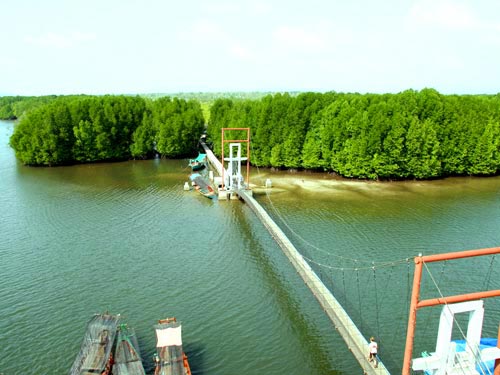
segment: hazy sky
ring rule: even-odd
[[[158,93],[224,91],[278,91],[399,92],[410,88],[419,90],[425,87],[432,87],[443,93],[471,94],[500,92],[500,0],[386,0],[380,1],[358,0],[231,0],[1,0],[0,5],[0,95],[91,94],[122,93]]]

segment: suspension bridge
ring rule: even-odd
[[[287,257],[305,284],[309,289],[344,341],[365,374],[374,375],[390,374],[380,357],[376,366],[369,361],[368,352],[369,342],[331,291],[311,266],[310,263],[317,263],[301,254],[287,236],[268,213],[253,197],[248,180],[244,183],[241,171],[241,161],[247,161],[247,179],[249,175],[249,128],[240,129],[222,129],[222,161],[229,161],[227,170],[204,142],[200,142],[211,166],[221,177],[219,187],[219,199],[241,199],[248,205],[266,228]],[[413,285],[413,291],[409,308],[408,330],[402,370],[403,375],[410,375],[410,369],[417,309],[421,307],[476,300],[481,298],[500,297],[500,290],[494,290],[483,293],[476,293],[458,296],[443,297],[432,300],[419,301],[420,280],[422,275],[422,264],[445,259],[441,257],[424,257],[420,256],[413,259],[416,264]],[[415,361],[416,370],[431,369],[433,374],[442,374],[436,369],[436,364],[445,361],[441,358],[449,356],[447,352],[432,356],[434,362],[421,358]],[[491,255],[500,254],[500,248],[493,248],[476,251],[452,254],[450,259],[462,258],[480,255]],[[225,130],[247,131],[247,138],[242,140],[225,140]],[[447,343],[451,337],[451,329],[448,338],[445,333],[444,339],[438,339],[438,348],[449,350]],[[480,361],[480,356],[477,351],[470,350],[473,364]],[[230,154],[228,158],[224,158],[224,144],[229,143]],[[489,354],[492,359],[500,358],[500,346],[496,351]],[[246,143],[247,147],[246,157],[241,156],[241,145]],[[466,307],[457,307],[459,312],[472,311],[467,304]],[[405,259],[408,269],[408,281],[410,277],[410,259]],[[375,266],[367,268],[372,270],[376,288]],[[498,365],[494,375],[500,375],[500,363]],[[474,311],[482,309],[482,303],[480,308],[474,305]],[[479,342],[476,336],[470,340]],[[377,307],[377,322],[379,312]]]

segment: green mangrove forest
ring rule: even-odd
[[[27,165],[43,165],[50,166],[89,162],[124,160],[135,158],[151,158],[156,154],[170,158],[182,157],[193,153],[197,146],[199,137],[204,129],[204,120],[200,105],[197,101],[165,97],[152,101],[140,97],[120,96],[81,96],[55,98],[44,105],[35,105],[33,109],[22,114],[9,141],[15,152],[17,158]]]
[[[241,96],[203,97],[203,105],[210,101],[206,131],[213,142],[214,152],[220,155],[221,128],[251,128],[251,163],[256,166],[284,169],[305,169],[333,173],[346,177],[369,179],[424,179],[463,175],[496,175],[500,170],[500,95],[443,95],[432,88],[419,91],[409,90],[395,94],[321,93],[280,93],[249,97]],[[149,158],[156,154],[170,158],[184,157],[196,153],[199,136],[205,128],[205,121],[200,102],[195,96],[184,99],[164,97],[98,96],[69,96],[65,97],[0,97],[0,118],[19,118],[10,142],[20,160],[28,165],[53,165],[137,158]]]
[[[303,93],[293,97],[287,94],[270,95],[258,100],[236,100],[219,99],[212,104],[208,129],[218,153],[220,147],[221,127],[251,127],[251,164],[258,166],[292,169],[310,169],[336,173],[341,176],[368,179],[424,179],[456,175],[488,175],[497,174],[500,168],[500,95],[480,95],[471,96],[443,95],[432,89],[419,91],[409,90],[396,94]]]

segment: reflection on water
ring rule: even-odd
[[[28,168],[18,163],[7,145],[13,124],[0,121],[0,205],[3,209],[0,224],[2,270],[0,274],[0,339],[2,346],[0,373],[66,373],[77,355],[86,322],[94,312],[119,313],[135,328],[147,371],[151,374],[155,341],[152,326],[158,319],[175,316],[183,322],[184,344],[195,374],[243,373],[310,374],[359,373],[359,367],[317,304],[270,236],[248,207],[237,201],[211,201],[192,191],[182,191],[188,177],[187,160],[155,160],[97,164],[52,168]],[[500,178],[462,178],[437,181],[384,183],[335,180],[322,175],[275,173],[253,168],[251,179],[257,200],[267,208],[303,254],[313,260],[312,266],[346,307],[365,335],[380,337],[381,354],[393,373],[399,372],[402,342],[404,338],[412,257],[420,252],[427,254],[500,245]],[[498,288],[499,259],[487,259],[428,267],[443,292],[450,293],[486,285]],[[419,314],[417,350],[432,350],[436,309]],[[485,333],[497,335],[499,303],[487,301]],[[432,296],[437,290],[427,277],[423,294]],[[272,178],[273,189],[262,189],[266,178]]]

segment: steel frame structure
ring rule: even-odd
[[[423,265],[427,263],[488,255],[500,254],[500,247],[491,248],[472,250],[425,256],[419,256],[414,258],[415,266],[412,293],[411,298],[404,358],[402,372],[403,375],[410,375],[414,336],[415,335],[417,310],[420,308],[445,304],[462,302],[476,300],[483,298],[500,297],[500,290],[494,290],[430,299],[419,301]]]

